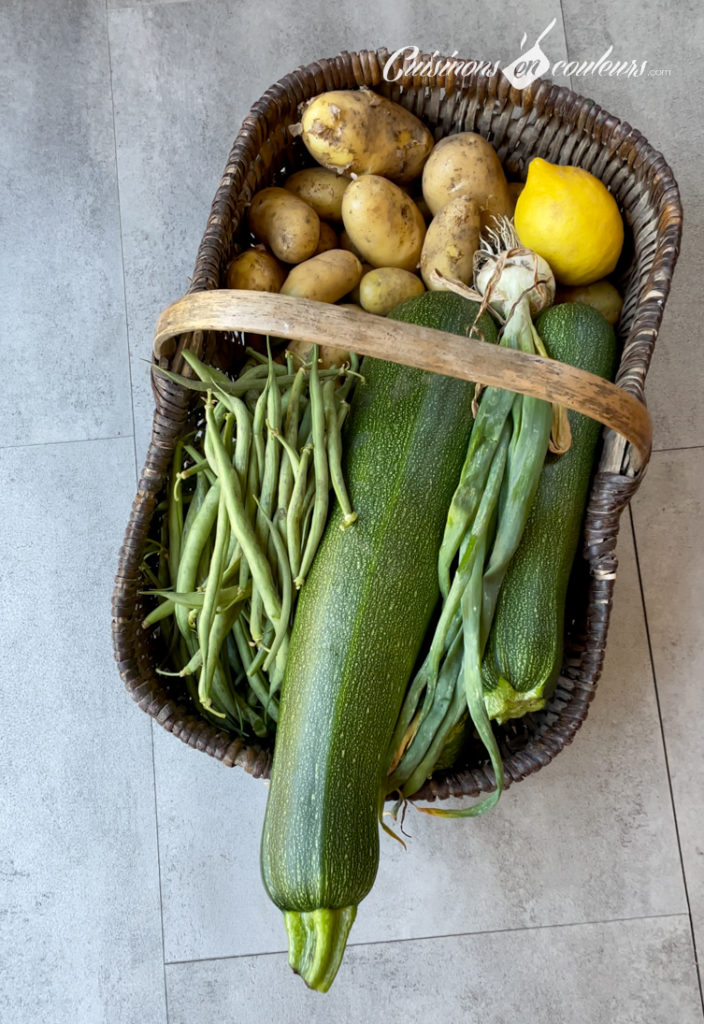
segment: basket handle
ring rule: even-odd
[[[153,350],[157,359],[166,353],[167,343],[179,335],[196,331],[249,331],[323,346],[327,345],[445,375],[510,390],[560,404],[591,417],[618,432],[635,447],[634,469],[641,471],[650,457],[652,430],[650,416],[644,403],[618,386],[588,372],[554,360],[425,327],[315,301],[265,292],[222,289],[190,293],[163,310],[156,324]]]

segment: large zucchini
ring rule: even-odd
[[[589,417],[569,411],[572,440],[569,450],[561,456],[548,455],[520,544],[508,567],[500,592],[482,666],[485,699],[490,717],[502,722],[542,708],[553,691],[562,666],[565,607],[568,584],[578,544],[601,425]],[[548,308],[535,322],[550,357],[611,380],[616,360],[616,341],[613,329],[598,311],[584,304],[568,303]]]
[[[357,387],[345,437],[344,472],[358,522],[343,533],[341,512],[335,509],[298,602],[281,698],[271,781],[261,848],[262,879],[271,898],[284,912],[289,939],[289,962],[311,987],[326,991],[335,976],[357,908],[375,880],[379,854],[379,821],[389,763],[389,746],[403,696],[439,593],[437,560],[448,508],[464,462],[472,421],[472,384],[390,363],[367,359],[361,368],[366,382]],[[479,309],[476,304],[450,293],[426,293],[398,306],[394,318],[466,335]],[[497,340],[493,321],[484,314],[478,324],[488,341]]]

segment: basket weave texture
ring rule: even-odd
[[[439,138],[460,131],[476,131],[492,142],[510,178],[524,177],[528,161],[536,155],[554,163],[579,165],[601,178],[621,206],[631,244],[622,279],[624,305],[618,329],[623,351],[615,383],[640,399],[678,253],[682,216],[677,186],[665,159],[636,131],[586,98],[541,80],[517,92],[500,72],[492,77],[402,77],[391,85],[382,76],[388,53],[382,50],[347,53],[298,69],[272,86],[250,110],[234,143],[202,238],[189,293],[222,288],[227,261],[247,244],[246,207],[256,191],[311,160],[287,128],[298,120],[298,104],[325,90],[369,86],[414,112]],[[563,671],[554,696],[544,710],[498,728],[507,785],[528,776],[550,762],[574,736],[585,719],[602,669],[617,563],[615,551],[620,515],[639,486],[645,467],[632,471],[629,447],[618,434],[606,430],[600,461],[593,481],[583,535],[583,560],[578,559],[570,589],[568,630]],[[184,693],[154,671],[159,653],[154,636],[140,627],[144,612],[140,563],[175,446],[193,406],[193,394],[160,375],[152,374],[155,408],[152,438],[121,551],[113,599],[113,640],[120,674],[132,698],[162,726],[185,742],[230,766],[239,765],[255,776],[268,776],[272,749],[234,739],[196,714]],[[453,796],[475,796],[494,788],[494,776],[479,748],[474,762],[437,773],[413,799],[428,800]],[[158,364],[181,373],[185,367],[180,355],[185,345],[207,358],[222,352],[217,336],[197,332],[184,336],[159,353]]]

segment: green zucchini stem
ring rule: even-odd
[[[293,970],[303,978],[309,988],[326,993],[332,984],[342,961],[349,933],[356,916],[357,906],[349,906],[337,909],[322,908],[311,911],[284,911],[284,920],[289,942],[289,963]]]

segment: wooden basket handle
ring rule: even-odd
[[[644,404],[628,392],[597,376],[559,361],[531,355],[486,342],[315,301],[264,292],[224,289],[190,293],[165,309],[157,321],[153,350],[158,359],[165,353],[167,343],[179,335],[196,331],[246,331],[321,345],[327,345],[453,377],[510,390],[560,404],[591,417],[618,432],[635,447],[634,469],[641,471],[649,460],[653,432],[650,417]]]

